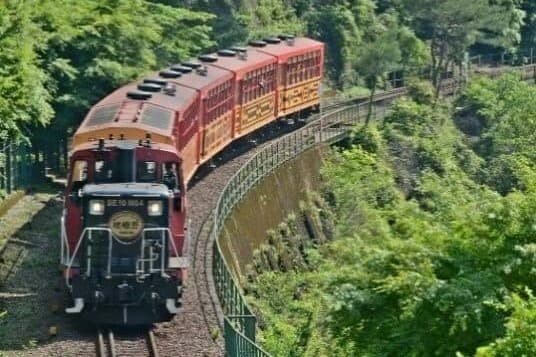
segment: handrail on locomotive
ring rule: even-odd
[[[154,255],[152,251],[153,247],[152,245],[147,245],[147,241],[153,242],[156,240],[147,238],[147,232],[159,232],[160,236],[159,241],[160,247],[164,247],[168,242],[176,255],[168,257],[168,266],[176,267],[186,265],[186,254],[179,255],[177,248],[173,239],[169,239],[171,232],[168,227],[158,228],[146,228],[142,230],[140,257],[137,261],[135,275],[137,280],[141,280],[149,275],[153,273],[157,273],[164,277],[168,277],[166,271],[165,256],[161,254],[159,266],[155,269],[153,264],[158,257]],[[106,266],[106,278],[112,278],[112,261],[113,255],[112,246],[112,240],[124,245],[125,243],[115,237],[111,229],[104,227],[87,227],[83,230],[72,256],[70,253],[64,226],[64,219],[62,216],[61,239],[61,263],[65,265],[67,273],[65,276],[67,286],[71,287],[69,280],[71,271],[75,265],[76,258],[83,241],[86,239],[93,243],[93,232],[106,232],[108,241],[108,250]],[[86,249],[89,250],[86,271],[86,276],[91,276],[91,244],[89,244]],[[149,246],[150,252],[150,258],[145,258],[145,248]],[[149,268],[147,269],[145,263],[149,262]]]

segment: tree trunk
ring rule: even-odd
[[[365,123],[365,126],[369,126],[368,125],[372,117],[372,111],[375,93],[376,91],[376,81],[374,81],[374,85],[372,86],[369,100],[368,107],[368,111]]]
[[[435,96],[436,102],[439,97],[442,81],[441,75],[443,70],[446,59],[446,47],[445,43],[437,44],[436,40],[434,39],[431,46],[432,62],[433,62],[432,67],[432,83],[435,89]],[[439,46],[437,54],[436,52],[435,45]]]

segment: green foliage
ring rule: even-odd
[[[259,0],[255,6],[250,8],[245,7],[239,12],[238,19],[241,24],[247,29],[248,35],[248,39],[256,39],[274,36],[283,33],[289,33],[299,35],[303,34],[304,24],[296,15],[294,9],[281,0]]]
[[[58,1],[45,1],[39,11],[39,19],[46,23],[49,32],[53,34],[48,45],[43,54],[50,65],[49,70],[55,84],[57,98],[54,104],[58,113],[57,130],[70,129],[80,121],[87,108],[111,90],[151,69],[160,67],[171,62],[175,62],[211,45],[208,36],[210,29],[207,25],[209,15],[138,0],[134,2],[125,0],[113,1],[88,1],[81,3],[70,0],[62,0],[62,11],[58,13]],[[63,14],[78,14],[68,17]]]
[[[522,42],[521,45],[522,48],[532,48],[536,47],[536,2],[529,0],[523,0],[521,6],[521,10],[525,11],[526,15],[521,33]]]
[[[536,159],[533,147],[535,138],[536,123],[534,119],[536,114],[536,89],[512,74],[504,76],[497,81],[481,78],[472,82],[463,93],[457,104],[465,108],[465,121],[475,117],[481,124],[480,140],[474,144],[477,152],[490,163],[486,168],[486,182],[502,194],[506,194],[514,189],[523,189],[530,185],[531,178],[526,168],[532,166]]]
[[[0,4],[0,71],[2,75],[0,79],[0,136],[13,138],[33,136],[33,143],[37,146],[47,146],[68,135],[82,119],[88,108],[103,96],[122,84],[148,71],[189,56],[211,46],[209,21],[212,17],[208,14],[141,0],[93,0],[80,2],[72,0],[50,0],[35,2],[10,0]],[[43,125],[49,123],[55,111],[56,117],[44,135]]]
[[[421,39],[430,40],[430,49],[432,72],[432,81],[438,93],[441,82],[441,73],[445,72],[452,64],[461,64],[469,47],[478,42],[506,48],[511,48],[521,41],[519,34],[525,13],[518,8],[518,2],[514,0],[503,1],[477,0],[469,2],[462,0],[403,0],[402,4],[410,18],[409,22]]]
[[[372,113],[372,102],[378,82],[380,82],[385,79],[384,76],[389,72],[395,70],[401,60],[401,51],[397,35],[398,29],[389,26],[382,29],[380,34],[376,37],[374,41],[362,45],[359,57],[356,62],[356,70],[363,78],[367,87],[372,92],[370,93],[369,108],[366,122],[370,121]]]
[[[40,29],[32,21],[31,16],[32,8],[31,3],[13,0],[6,0],[0,6],[0,126],[0,139],[6,138],[19,139],[29,134],[27,129],[33,125],[46,125],[52,117],[52,109],[50,105],[50,94],[46,88],[47,75],[40,66],[37,52],[40,45],[39,39]]]
[[[367,8],[365,13],[355,14],[348,7],[343,4],[329,4],[321,7],[317,10],[310,13],[307,18],[308,28],[308,32],[326,43],[326,52],[327,56],[326,65],[326,69],[331,77],[339,87],[348,86],[346,79],[353,74],[349,70],[349,65],[356,57],[359,46],[362,42],[363,33],[363,29],[358,26],[356,22],[356,15],[358,18],[370,16],[373,16],[373,9]]]
[[[383,356],[388,355],[430,356],[435,355],[527,356],[535,354],[534,335],[535,302],[531,293],[536,287],[533,264],[536,258],[534,232],[536,224],[532,214],[536,209],[536,175],[533,152],[528,144],[533,130],[511,132],[503,122],[532,111],[531,91],[513,77],[505,77],[497,82],[479,79],[466,90],[457,105],[464,103],[466,114],[473,111],[486,123],[473,149],[451,118],[452,112],[446,103],[432,104],[427,96],[421,101],[404,100],[395,104],[391,113],[381,125],[356,129],[344,150],[337,151],[327,160],[323,173],[326,184],[326,195],[336,216],[335,239],[309,253],[316,263],[307,270],[293,270],[289,273],[269,272],[259,274],[253,282],[256,293],[252,303],[262,312],[262,344],[277,355]],[[516,192],[501,192],[497,174],[508,176],[506,166],[518,183]],[[488,152],[505,152],[495,159]],[[507,148],[504,135],[513,135]],[[494,149],[481,149],[486,144],[492,143]],[[516,93],[528,89],[528,94]]]
[[[433,104],[434,94],[434,90],[430,83],[425,81],[414,80],[410,80],[406,86],[407,88],[408,94],[412,100],[419,104],[426,104],[430,105]]]
[[[528,291],[528,298],[524,298],[517,294],[513,294],[505,303],[501,305],[502,308],[511,311],[511,315],[507,320],[505,337],[499,338],[488,346],[479,348],[475,357],[524,356],[536,355],[536,300],[530,291]]]
[[[355,70],[362,78],[365,84],[370,91],[369,107],[366,124],[370,121],[372,113],[372,100],[378,85],[385,82],[387,74],[401,68],[408,67],[419,66],[423,64],[426,58],[423,44],[410,29],[399,24],[397,17],[391,13],[378,16],[374,28],[369,37],[369,41],[361,45],[359,53],[354,63]]]

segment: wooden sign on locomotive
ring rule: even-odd
[[[300,113],[313,112],[319,110],[319,89],[323,71],[324,47],[322,43],[306,38],[280,36],[251,42],[249,47],[236,47],[175,65],[115,91],[92,108],[74,136],[66,198],[62,220],[61,259],[66,282],[73,299],[73,306],[66,309],[66,313],[82,315],[85,319],[98,324],[137,325],[170,320],[179,311],[188,262],[188,244],[185,226],[187,212],[186,187],[197,168],[235,140],[277,119]]]

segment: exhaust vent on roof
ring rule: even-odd
[[[201,63],[194,61],[187,61],[180,63],[184,66],[189,67],[195,69],[197,69],[201,67],[202,65]]]
[[[238,58],[242,60],[247,60],[248,55],[247,51],[247,47],[235,46],[231,48],[231,51],[238,55]]]
[[[201,67],[197,69],[196,68],[196,73],[202,76],[207,76],[208,74],[208,68],[207,66],[203,66]]]
[[[207,62],[212,63],[217,61],[218,59],[219,58],[213,55],[200,55],[198,58],[199,60],[203,62]]]
[[[294,35],[284,34],[279,36],[277,36],[281,39],[285,41],[287,45],[292,46],[295,44],[295,37]]]
[[[181,76],[181,74],[182,73],[171,70],[164,70],[160,72],[159,71],[159,75],[164,78],[177,78]]]
[[[133,90],[135,91],[131,91],[127,92],[127,97],[133,99],[140,100],[144,100],[149,99],[152,97],[152,93],[138,90]]]
[[[168,81],[158,78],[146,78],[142,81],[145,83],[149,83],[156,84],[161,86],[165,86],[167,82]]]
[[[284,40],[295,39],[295,35],[289,34],[282,34],[278,36],[281,40]]]
[[[261,40],[253,40],[255,41],[250,41],[249,44],[254,47],[264,47],[268,44],[267,43]]]
[[[235,47],[231,47],[230,51],[231,50],[235,52],[245,52],[247,51],[247,47],[238,46],[233,46]]]
[[[192,72],[192,67],[189,67],[181,65],[173,65],[172,67],[171,65],[171,70],[183,73],[184,74]]]
[[[265,38],[263,41],[269,44],[277,44],[281,43],[281,39],[276,37],[272,37],[268,38]]]
[[[137,86],[137,87],[139,90],[149,92],[159,92],[162,88],[162,86],[157,84],[151,83],[142,83]]]
[[[174,96],[176,93],[177,89],[176,85],[172,83],[168,83],[163,89],[164,93],[170,96]]]
[[[224,49],[225,50],[220,50],[217,52],[219,56],[224,57],[232,57],[236,56],[236,51],[232,50]]]

